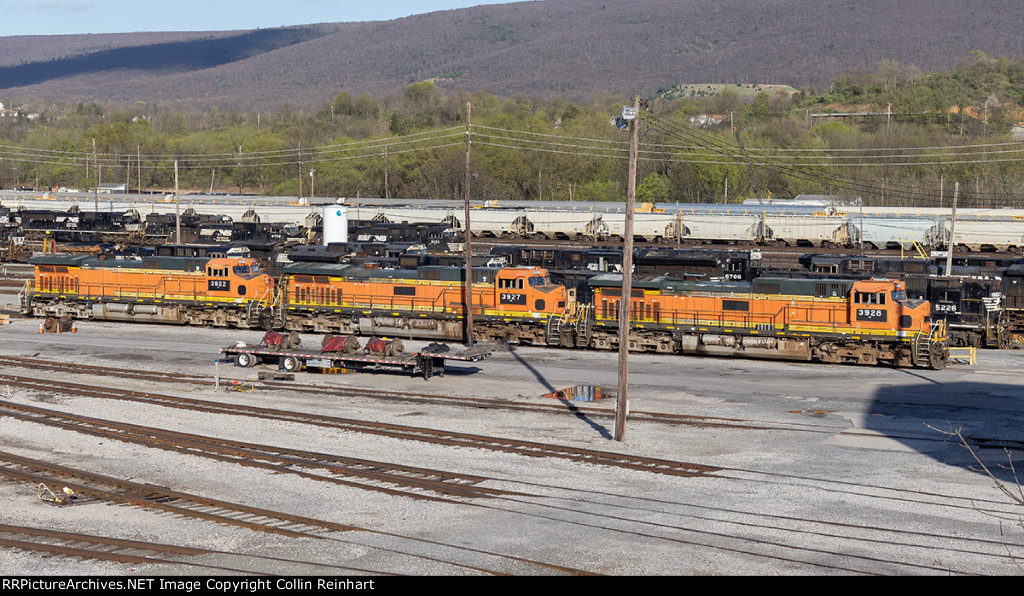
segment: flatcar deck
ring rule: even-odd
[[[237,345],[220,349],[221,361],[233,360],[237,367],[251,367],[260,364],[273,364],[288,372],[299,372],[302,368],[322,370],[343,369],[374,372],[383,371],[406,372],[414,376],[421,373],[426,380],[435,375],[444,376],[445,366],[448,361],[479,362],[491,356],[489,351],[469,349],[455,353],[424,351],[391,356],[368,353],[347,354],[340,352],[329,352],[310,350],[281,350],[265,347]]]

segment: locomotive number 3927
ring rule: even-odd
[[[887,311],[882,309],[858,308],[856,315],[857,320],[863,321],[884,322],[887,320]]]

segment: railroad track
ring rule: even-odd
[[[489,398],[482,398],[411,392],[400,392],[377,389],[369,393],[362,389],[353,389],[323,384],[276,381],[251,381],[253,388],[292,391],[313,391],[326,397],[340,397],[421,403],[478,409],[487,409],[584,416],[591,419],[614,419],[615,413],[613,408],[580,405],[568,399],[552,399],[553,403],[528,403]],[[213,386],[216,381],[210,376],[154,371],[133,371],[120,368],[53,361],[35,358],[0,355],[0,365],[41,371],[121,377],[158,382],[179,383]],[[830,427],[797,423],[777,422],[767,423],[729,418],[642,411],[630,411],[631,421],[704,427],[737,427],[762,430],[813,429],[817,427],[824,432],[830,431]],[[224,379],[220,382],[231,382],[240,380]]]
[[[521,493],[484,488],[476,486],[488,478],[475,476],[279,447],[227,440],[88,417],[0,400],[0,415],[100,437],[265,469],[281,473],[292,473],[308,478],[424,500],[447,501],[451,499],[432,496],[436,494],[465,498],[476,498],[503,495],[526,496]]]
[[[718,468],[676,461],[641,457],[624,454],[519,440],[392,424],[374,422],[237,404],[217,402],[167,395],[133,391],[90,384],[82,384],[46,379],[0,375],[0,383],[13,387],[98,398],[133,401],[168,407],[213,413],[293,422],[341,430],[454,447],[476,448],[535,457],[555,458],[596,465],[633,469],[656,473],[681,476],[700,476],[713,474]]]
[[[139,507],[164,513],[293,538],[310,538],[349,542],[338,537],[338,533],[358,532],[402,539],[482,555],[570,575],[589,575],[585,571],[517,557],[440,543],[343,524],[254,507],[173,490],[151,484],[141,484],[12,454],[0,452],[0,477],[37,485],[69,487],[79,499],[73,503],[101,502]],[[139,553],[110,552],[105,548],[88,548],[72,547],[60,541],[74,540],[73,536],[58,537],[57,544],[41,545],[39,540],[4,538],[5,531],[0,527],[0,547],[131,563],[182,563],[176,560],[166,560]],[[434,561],[487,574],[503,575],[495,570],[421,554],[407,553],[411,556]],[[300,564],[329,568],[333,571],[356,571],[384,575],[391,575],[377,570],[356,568],[302,561],[293,561]],[[86,542],[102,544],[112,542],[115,550],[133,548],[134,541],[87,537]],[[166,547],[185,555],[211,553],[215,551]],[[164,551],[164,545],[154,545],[150,552]],[[397,552],[394,548],[363,546],[369,548]],[[12,527],[14,534],[23,533]]]
[[[0,547],[38,553],[48,557],[54,556],[114,562],[136,565],[145,564],[174,565],[197,569],[210,573],[224,572],[251,575],[271,575],[254,567],[264,566],[269,562],[287,563],[291,568],[307,568],[312,573],[347,573],[356,572],[389,575],[380,571],[339,565],[252,555],[241,555],[224,551],[104,536],[31,527],[0,524]],[[216,565],[193,560],[189,558],[212,555],[234,562],[234,566]]]
[[[217,551],[163,544],[105,537],[44,529],[0,524],[0,546],[46,553],[52,555],[62,555],[117,562],[138,564],[147,563],[183,563],[179,560],[169,560],[163,557],[167,555],[179,555],[189,557],[214,553]],[[198,566],[216,569],[229,569],[199,564]]]
[[[0,476],[37,485],[69,487],[81,499],[137,506],[186,517],[291,537],[320,538],[326,532],[346,532],[361,529],[352,526],[273,511],[187,493],[149,484],[142,484],[12,454],[0,452]]]
[[[369,393],[362,389],[340,387],[320,384],[273,381],[253,381],[254,388],[269,390],[314,392],[325,397],[338,397],[429,404],[463,408],[526,412],[583,417],[590,420],[614,420],[616,413],[613,408],[579,405],[567,399],[558,399],[556,404],[513,402],[501,399],[452,396],[436,394],[388,391],[377,389]],[[629,421],[704,428],[741,429],[755,431],[809,432],[830,435],[837,431],[834,425],[800,421],[755,421],[743,419],[636,410],[629,413]],[[155,371],[129,371],[118,368],[50,361],[41,359],[9,356],[0,356],[0,365],[38,370],[50,370],[65,373],[123,377],[160,382],[185,383],[211,386],[215,383],[212,377]],[[1006,440],[972,436],[964,438],[973,446],[985,448],[995,445],[1006,446]],[[945,439],[914,435],[906,438],[922,441],[941,442]],[[1009,447],[1022,448],[1024,444],[1017,442]],[[0,383],[6,378],[0,374]],[[1003,374],[1007,371],[991,371]]]
[[[526,412],[583,417],[590,420],[614,420],[616,413],[613,408],[578,405],[567,399],[560,399],[553,404],[513,402],[501,399],[465,397],[423,393],[385,391],[377,389],[369,393],[362,389],[340,387],[320,384],[273,381],[254,381],[253,386],[260,389],[288,391],[309,391],[328,397],[339,397],[429,404],[463,408]],[[834,425],[800,421],[754,421],[744,419],[644,411],[638,410],[629,412],[630,421],[704,428],[718,428],[760,431],[808,432],[830,435],[837,431]],[[77,374],[91,374],[103,376],[119,376],[142,380],[175,383],[187,383],[212,386],[215,382],[211,377],[154,371],[128,371],[119,368],[58,362],[24,357],[0,356],[0,365]],[[971,446],[982,448],[1002,447],[1018,449],[1024,448],[1024,442],[977,436],[963,437]],[[920,441],[942,442],[946,439],[926,436],[908,436],[904,438]],[[989,371],[994,373],[1011,374],[1006,371]],[[6,376],[0,375],[0,383]]]

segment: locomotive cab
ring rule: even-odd
[[[208,261],[206,265],[207,288],[211,295],[225,297],[248,300],[268,297],[272,293],[273,281],[269,275],[261,272],[259,265],[256,261],[250,258],[215,258]]]
[[[515,268],[498,271],[495,281],[495,303],[500,310],[522,311],[548,313],[561,312],[570,307],[575,301],[575,293],[560,285],[551,283],[547,270],[536,268]]]
[[[851,313],[851,321],[858,327],[866,329],[897,329],[899,334],[922,332],[928,333],[930,329],[930,303],[924,300],[907,298],[904,282],[885,279],[872,279],[857,282],[853,285],[850,303]]]

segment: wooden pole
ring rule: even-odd
[[[947,245],[947,255],[945,276],[951,275],[951,270],[953,255],[955,244],[954,234],[956,218],[956,211],[958,198],[959,182],[955,182],[950,225],[950,236]]]
[[[97,179],[94,183],[94,212],[98,213],[98,192],[99,184],[98,175],[96,147],[96,143],[95,138],[92,139],[93,157],[93,171],[94,175],[97,175]]]
[[[180,209],[179,187],[178,174],[178,161],[175,159],[174,166],[175,192],[176,212],[176,244],[181,244],[181,232]]]
[[[470,132],[471,104],[467,101],[465,172],[464,231],[465,266],[466,272],[465,290],[466,328],[467,345],[472,348],[473,342],[473,312],[472,289],[472,276],[471,261],[472,257],[470,219],[470,183],[471,179],[470,164],[470,149],[471,145]]]
[[[633,107],[637,114],[630,122],[631,140],[628,170],[627,193],[622,272],[622,295],[619,307],[619,341],[618,384],[614,436],[615,441],[624,441],[625,421],[628,410],[628,360],[630,317],[632,311],[631,288],[633,241],[633,223],[635,207],[635,196],[637,168],[639,104],[639,96],[634,96]]]

